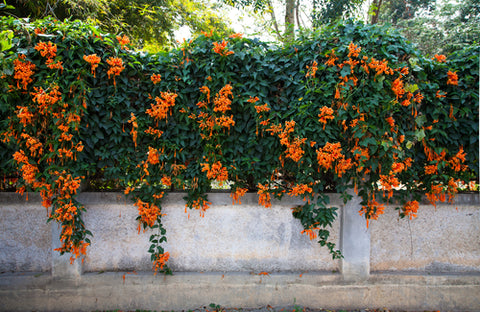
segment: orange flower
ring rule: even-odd
[[[293,197],[295,196],[302,195],[306,193],[310,193],[312,192],[312,188],[305,184],[296,184],[291,190],[288,194],[289,195]]]
[[[446,57],[445,55],[441,55],[435,54],[433,58],[432,59],[432,60],[436,60],[438,62],[443,63],[441,62],[446,62]]]
[[[230,98],[230,96],[233,100],[233,95],[231,91],[232,90],[232,86],[230,84],[226,84],[216,95],[214,101],[214,111],[216,112],[220,112],[224,113],[232,108],[230,106],[232,102]]]
[[[259,102],[259,98],[258,97],[254,97],[254,98],[250,96],[250,97],[247,101],[248,103],[252,103],[252,104],[257,102],[258,100]]]
[[[92,54],[90,55],[85,55],[84,54],[83,59],[91,65],[91,72],[95,78],[95,70],[98,66],[101,60],[96,54]]]
[[[226,168],[222,166],[221,162],[217,161],[211,165],[207,163],[203,163],[201,164],[202,168],[202,172],[208,171],[207,172],[207,178],[210,179],[214,179],[220,182],[220,185],[223,185],[223,182],[228,180],[228,172]]]
[[[443,185],[439,184],[435,185],[433,185],[432,184],[431,189],[429,192],[425,194],[430,203],[436,207],[436,203],[438,200],[442,202],[446,201],[445,200],[445,194],[443,189]]]
[[[367,223],[367,227],[368,229],[370,219],[377,220],[379,216],[380,215],[384,213],[384,208],[385,210],[384,204],[379,204],[375,199],[375,194],[373,191],[372,195],[372,199],[367,201],[367,205],[361,207],[363,208],[359,211],[360,216],[365,214],[365,215]]]
[[[315,61],[313,61],[313,63],[311,67],[307,66],[306,67],[308,71],[307,70],[306,78],[310,77],[314,78],[318,69],[318,63]]]
[[[308,138],[303,138],[301,139],[297,137],[291,142],[287,140],[287,144],[286,157],[291,159],[296,162],[298,162],[302,157],[304,153],[304,151],[301,147],[301,145],[303,145],[307,139]]]
[[[166,186],[170,187],[172,184],[171,178],[167,176],[163,176],[161,180],[162,184],[166,185]]]
[[[151,81],[155,84],[159,83],[161,80],[161,75],[159,74],[152,74],[151,77]]]
[[[391,171],[394,174],[401,173],[404,169],[405,171],[406,166],[402,163],[395,162],[392,164]]]
[[[200,87],[200,92],[207,95],[207,103],[210,103],[210,90],[207,86],[204,86]]]
[[[157,137],[158,138],[162,137],[163,131],[149,127],[148,129],[144,131],[146,133]]]
[[[419,206],[419,205],[418,201],[413,200],[415,201],[410,201],[404,204],[404,215],[408,217],[409,217],[410,220],[417,217],[417,213]]]
[[[445,98],[447,93],[445,92],[440,91],[442,90],[437,90],[436,95],[437,98]]]
[[[388,175],[380,175],[380,181],[381,188],[383,192],[388,191],[388,198],[391,198],[393,195],[393,189],[397,187],[399,187],[400,184],[398,180],[393,173]]]
[[[424,97],[421,93],[417,93],[414,98],[414,101],[418,103],[422,103],[420,102],[422,101]]]
[[[231,117],[225,116],[221,116],[217,118],[215,118],[215,124],[218,126],[230,129],[230,127],[234,126],[235,125],[235,121],[233,119],[233,115],[229,116]]]
[[[458,77],[456,73],[449,70],[447,74],[448,77],[447,84],[452,85],[458,85]]]
[[[229,51],[226,47],[228,43],[228,41],[223,40],[222,43],[213,42],[214,48],[214,52],[222,56],[227,56],[235,53],[233,51]]]
[[[51,60],[56,57],[57,47],[57,45],[49,41],[48,43],[42,42],[38,42],[34,49],[40,52],[41,56],[47,58],[47,60]]]
[[[162,254],[156,255],[156,257],[153,263],[154,276],[155,274],[156,276],[158,269],[162,270],[168,261],[170,256],[168,252]]]
[[[358,56],[361,51],[361,47],[357,47],[359,46],[352,43],[354,42],[351,42],[348,47],[349,51],[348,55],[349,59],[351,57],[358,57]]]
[[[20,123],[22,123],[24,127],[31,123],[34,116],[34,114],[29,111],[28,108],[28,107],[21,106],[17,106],[18,111],[17,112],[17,116],[20,120]]]
[[[316,152],[317,152],[317,161],[319,165],[327,170],[328,170],[332,167],[334,162],[338,159],[344,158],[344,157],[341,153],[341,144],[339,143],[331,143],[327,142],[323,148],[319,148]]]
[[[405,91],[403,87],[404,85],[400,75],[392,84],[392,91],[395,93],[397,100],[404,95]]]
[[[197,209],[195,210],[200,210],[200,216],[203,217],[206,210],[210,208],[209,206],[212,203],[205,200],[202,198],[198,198],[198,199],[193,201],[192,204],[192,208]],[[186,205],[185,208],[186,209],[188,205]]]
[[[335,66],[335,61],[338,60],[338,57],[336,57],[334,49],[333,49],[328,53],[325,55],[330,57],[329,58],[325,63],[328,66]]]
[[[318,114],[319,120],[319,122],[323,123],[323,129],[325,129],[326,124],[328,120],[332,120],[334,119],[333,112],[334,114],[334,110],[326,106],[322,106],[320,109],[320,114]]]
[[[178,95],[175,93],[165,92],[161,92],[161,98],[157,97],[155,99],[156,104],[151,104],[151,108],[147,109],[146,114],[150,115],[154,120],[159,121],[157,120],[167,119],[168,113],[171,112],[171,108],[175,106],[175,100]]]
[[[428,175],[433,175],[438,173],[438,170],[437,165],[426,165],[424,169],[425,169],[425,174]]]
[[[122,36],[124,37],[116,36],[116,38],[120,44],[121,46],[121,48],[123,48],[130,43],[130,39],[125,35]]]
[[[153,204],[147,203],[139,199],[133,204],[138,207],[139,215],[140,216],[139,221],[139,225],[141,224],[145,224],[151,227],[153,226],[157,219],[161,214],[160,208]]]
[[[263,185],[259,183],[258,184],[257,186],[258,188],[257,194],[259,195],[258,203],[266,208],[270,208],[271,206],[271,199],[270,194],[268,191],[268,184]]]
[[[230,34],[229,38],[243,38],[243,34],[241,33],[235,33],[231,35]]]
[[[270,107],[269,109],[268,104],[263,104],[265,105],[256,105],[254,106],[256,110],[257,114],[259,114],[263,112],[267,112],[270,111]]]
[[[158,150],[149,146],[148,157],[147,162],[153,165],[158,164],[159,162],[159,154]]]
[[[138,123],[137,123],[135,115],[132,112],[131,115],[131,119],[127,122],[132,124],[132,129],[131,131],[132,137],[136,148],[137,146],[137,133]]]
[[[232,192],[230,195],[231,198],[232,196],[232,204],[234,205],[235,203],[240,204],[241,204],[240,197],[243,197],[246,193],[248,189],[246,188],[241,188],[237,187],[235,190],[235,192]]]
[[[318,235],[316,231],[320,229],[317,227],[310,226],[308,229],[305,229],[301,231],[301,234],[305,234],[308,235],[310,240],[312,240],[316,239]]]
[[[123,61],[121,58],[111,57],[107,59],[107,62],[110,66],[109,70],[107,72],[109,79],[112,75],[113,77],[115,87],[116,85],[115,77],[120,75],[120,74],[125,68],[123,65]]]
[[[18,58],[13,61],[14,65],[14,77],[17,81],[17,88],[19,88],[19,84],[22,84],[23,89],[26,90],[29,83],[30,83],[34,80],[30,77],[34,74],[34,69],[36,68],[35,64],[32,63],[28,61],[24,61],[25,59],[25,55],[20,54]]]

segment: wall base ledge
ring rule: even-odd
[[[295,305],[317,309],[342,309],[387,308],[392,310],[415,311],[425,310],[458,311],[480,311],[480,273],[468,273],[422,274],[418,272],[387,273],[379,272],[371,274],[369,280],[358,282],[345,282],[339,273],[318,272],[272,273],[265,275],[241,272],[184,272],[176,273],[172,276],[154,275],[150,272],[123,272],[87,273],[76,279],[55,279],[47,272],[41,273],[0,273],[0,311],[87,311],[119,309],[126,311],[139,309],[157,311],[194,309],[208,306],[212,303],[228,308],[256,308],[269,305],[275,307],[285,307]]]

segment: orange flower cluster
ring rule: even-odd
[[[324,130],[326,125],[328,121],[328,120],[332,120],[336,117],[333,116],[334,110],[326,106],[322,106],[320,109],[320,114],[318,114],[319,120],[319,122],[323,124],[323,128]]]
[[[48,59],[52,59],[56,57],[57,50],[57,46],[51,42],[49,41],[48,43],[42,42],[37,43],[37,44],[34,49],[40,52],[40,53],[42,57],[46,57]]]
[[[153,263],[154,276],[155,274],[156,276],[158,269],[162,270],[168,261],[170,256],[168,252],[162,254],[156,255],[156,257]]]
[[[28,84],[32,82],[34,80],[30,77],[34,74],[34,69],[36,68],[35,64],[34,64],[29,61],[25,61],[26,56],[22,54],[20,54],[17,59],[13,60],[14,66],[14,79],[17,80],[17,88],[20,88],[19,84],[21,84],[24,90],[28,90],[27,89]]]
[[[223,115],[229,110],[231,110],[231,105],[233,97],[232,88],[231,84],[227,84],[215,95],[213,113],[210,114],[204,111],[200,112],[198,116],[194,114],[189,115],[189,118],[194,119],[199,118],[198,122],[199,126],[202,131],[206,130],[209,134],[208,136],[203,133],[200,134],[202,138],[208,140],[213,136],[214,128],[216,126],[229,129],[236,124],[233,119],[233,115],[227,116]],[[201,101],[196,105],[201,109],[208,109],[208,105],[210,102],[210,90],[207,86],[203,86],[199,89],[201,93],[206,94],[207,98],[206,101]],[[219,116],[214,113],[223,114]]]
[[[248,189],[244,188],[240,188],[238,186],[235,190],[235,192],[232,192],[230,195],[231,198],[232,196],[232,203],[233,205],[237,204],[241,204],[240,198],[244,196],[246,193]]]
[[[163,176],[161,180],[162,184],[163,184],[169,187],[172,185],[172,181],[170,177],[166,176]]]
[[[334,49],[333,48],[330,52],[325,55],[329,57],[329,59],[324,63],[328,66],[335,66],[335,61],[339,60],[338,59],[338,57],[336,57]]]
[[[71,195],[77,194],[77,191],[80,187],[81,181],[83,177],[74,177],[70,174],[68,174],[65,170],[60,173],[58,172],[54,172],[54,174],[59,176],[55,182],[56,189],[58,193],[59,193],[61,198],[69,199],[73,196]]]
[[[306,142],[307,138],[302,138],[296,137],[292,139],[290,138],[289,134],[294,132],[295,122],[294,120],[285,122],[285,127],[283,128],[281,124],[279,125],[271,125],[266,131],[271,133],[271,135],[278,134],[279,139],[281,144],[286,146],[285,156],[291,159],[296,162],[300,161],[305,151],[300,147]]]
[[[152,74],[151,77],[151,81],[155,84],[159,83],[161,80],[161,75],[159,74]]]
[[[307,70],[306,76],[305,76],[306,78],[310,77],[314,78],[318,69],[318,63],[315,61],[313,61],[312,66],[306,66]]]
[[[222,56],[227,56],[235,53],[233,51],[229,51],[227,47],[228,41],[222,40],[222,42],[221,43],[213,42],[214,47],[213,50],[216,53]]]
[[[321,148],[317,149],[316,154],[317,152],[317,161],[319,165],[320,166],[327,170],[331,169],[333,167],[333,163],[338,160],[344,159],[345,158],[343,154],[341,153],[342,149],[341,147],[341,143],[337,142],[338,143],[331,143],[327,142],[323,148]]]
[[[210,208],[211,202],[209,202],[202,198],[198,198],[198,199],[193,201],[191,206],[195,209],[200,211],[200,216],[203,217],[206,210],[207,210]],[[185,212],[188,207],[188,203],[185,207]]]
[[[301,233],[301,234],[305,234],[308,235],[310,240],[312,240],[316,239],[318,235],[316,231],[317,231],[321,228],[315,227],[314,228],[314,224],[307,229],[302,230]]]
[[[381,188],[384,192],[383,197],[385,197],[385,191],[389,192],[388,193],[388,198],[390,199],[393,195],[393,190],[398,187],[400,186],[400,184],[396,176],[392,173],[388,174],[390,175],[380,175],[380,181]]]
[[[22,173],[22,176],[26,183],[33,185],[36,180],[36,174],[39,172],[38,167],[30,163],[27,156],[26,156],[24,151],[22,150],[16,152],[12,155],[14,159],[17,163],[19,167],[22,163],[23,164],[20,169]]]
[[[224,168],[222,165],[220,161],[217,161],[211,165],[207,163],[203,163],[201,164],[202,168],[202,172],[207,172],[207,178],[209,179],[216,180],[220,182],[220,185],[223,185],[223,182],[228,180],[228,171],[225,166]]]
[[[33,97],[32,101],[38,104],[38,110],[40,114],[45,116],[53,113],[51,109],[53,105],[62,100],[61,93],[56,85],[51,87],[49,92],[46,92],[41,86],[40,88],[34,87],[35,92],[30,93]]]
[[[405,93],[404,86],[401,76],[400,76],[395,80],[393,81],[391,89],[395,93],[397,101],[398,101],[399,98],[403,97],[404,93]]]
[[[230,98],[230,96],[233,100],[232,86],[230,84],[226,84],[216,95],[214,101],[214,111],[217,112],[225,113],[226,111],[231,110],[231,105],[232,101]]]
[[[119,36],[116,36],[116,38],[120,44],[122,49],[125,48],[126,45],[130,44],[130,39],[125,35],[121,36],[123,37]]]
[[[120,74],[125,68],[123,65],[123,61],[121,58],[111,57],[106,60],[106,62],[110,65],[109,71],[108,69],[107,74],[109,78],[112,76],[113,76],[114,86],[116,86],[116,84],[115,77],[120,75]]]
[[[293,197],[296,196],[302,195],[306,193],[310,193],[313,191],[312,188],[305,184],[296,184],[291,190],[288,194],[289,195]]]
[[[136,120],[137,120],[134,114],[132,113],[131,112],[131,117],[129,121],[127,122],[132,124],[132,129],[130,133],[132,134],[132,136],[135,147],[137,147],[137,137],[138,133],[137,132],[138,124]]]
[[[150,115],[158,123],[159,120],[166,119],[169,113],[171,114],[171,108],[175,106],[175,100],[178,95],[175,93],[165,92],[161,92],[161,98],[157,97],[155,99],[155,103],[150,105],[152,107],[146,110],[146,114]]]
[[[259,195],[258,202],[258,203],[266,208],[271,208],[271,197],[269,192],[269,188],[268,184],[263,185],[259,183],[258,182],[257,188],[258,186],[257,194]]]
[[[419,206],[419,205],[418,201],[417,201],[413,200],[415,201],[410,201],[404,204],[403,208],[404,210],[404,212],[403,212],[405,216],[409,217],[410,220],[417,217],[417,213]]]
[[[385,209],[384,204],[380,204],[376,201],[375,196],[375,192],[372,192],[371,197],[371,199],[367,201],[367,205],[361,207],[363,208],[359,211],[360,216],[365,214],[367,225],[366,223],[368,229],[369,226],[369,221],[370,219],[374,220],[378,220],[379,215],[383,214]]]
[[[162,137],[163,131],[150,127],[144,131],[146,133],[157,137],[158,138]]]
[[[348,47],[349,51],[348,56],[348,58],[354,57],[358,57],[360,52],[361,52],[361,47],[359,47],[352,42],[351,42]]]
[[[458,85],[458,77],[456,73],[449,70],[447,74],[448,78],[447,83],[449,85]]]
[[[61,61],[55,62],[54,61],[55,56],[56,58],[57,48],[56,44],[51,44],[53,43],[49,41],[48,43],[43,42],[39,42],[35,47],[35,50],[39,51],[42,56],[47,58],[46,63],[47,67],[51,69],[59,69],[63,70],[62,62]]]
[[[34,119],[34,115],[33,113],[29,111],[28,107],[22,106],[17,106],[17,116],[20,120],[20,123],[22,123],[24,127],[25,127],[32,122],[33,117]]]
[[[91,72],[93,75],[95,79],[96,76],[96,68],[98,67],[101,60],[96,54],[92,54],[90,55],[85,55],[84,54],[83,59],[91,65]]]
[[[243,34],[241,33],[235,33],[231,35],[230,34],[229,38],[236,38],[240,39],[243,38]]]
[[[258,105],[254,106],[256,110],[257,113],[259,114],[263,112],[267,112],[270,111],[270,107],[269,109],[268,104],[263,104],[265,105]]]
[[[432,60],[436,60],[438,62],[442,63],[446,62],[446,57],[445,55],[441,55],[435,54],[433,58],[432,59]]]
[[[30,151],[30,153],[32,157],[41,156],[43,155],[43,144],[37,139],[31,136],[26,133],[21,133],[21,138],[25,139],[27,147]]]
[[[153,165],[160,163],[159,162],[159,151],[156,149],[149,146],[148,149],[149,147],[147,162]]]
[[[430,190],[429,192],[425,194],[430,203],[431,204],[436,207],[436,202],[439,201],[444,202],[446,198],[445,197],[445,193],[442,184],[435,184],[437,185],[432,185]]]
[[[159,207],[153,204],[147,203],[139,199],[133,204],[138,207],[139,215],[139,219],[138,232],[140,232],[142,224],[147,225],[151,228],[155,223],[156,221],[159,216],[162,216],[161,211]]]

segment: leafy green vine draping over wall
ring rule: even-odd
[[[170,190],[185,190],[186,208],[197,209],[204,216],[210,204],[207,197],[212,181],[230,184],[233,202],[239,203],[246,191],[257,191],[260,205],[270,206],[272,197],[299,196],[305,199],[304,205],[293,208],[293,215],[304,225],[303,233],[327,246],[335,259],[341,255],[329,238],[329,229],[336,216],[337,207],[329,207],[327,192],[337,191],[349,200],[348,189],[354,189],[363,199],[360,212],[368,221],[379,218],[387,201],[397,203],[400,217],[416,217],[420,197],[425,194],[432,204],[453,198],[461,181],[467,182],[478,175],[478,45],[449,56],[423,57],[397,33],[387,28],[346,22],[309,35],[286,47],[277,47],[238,35],[223,39],[214,34],[205,34],[169,52],[150,54],[130,50],[128,38],[100,33],[96,28],[78,21],[66,23],[44,20],[30,24],[6,17],[0,21],[2,29],[11,29],[15,36],[0,65],[1,70],[0,173],[6,177],[20,173],[19,192],[39,191],[52,220],[62,224],[60,253],[72,253],[72,260],[86,252],[91,234],[84,227],[81,216],[85,208],[74,199],[82,180],[100,177],[118,180],[138,209],[139,230],[153,228],[150,251],[155,270],[168,272],[168,254],[161,245],[167,238],[162,222],[162,200]]]

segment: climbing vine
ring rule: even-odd
[[[83,182],[111,180],[122,186],[138,211],[138,232],[150,232],[150,252],[154,270],[169,273],[169,253],[163,247],[167,234],[162,222],[162,201],[172,190],[185,192],[185,213],[196,211],[202,216],[208,215],[208,194],[214,182],[230,188],[233,204],[240,204],[242,196],[249,191],[258,193],[258,204],[269,208],[272,199],[290,196],[302,198],[305,204],[293,208],[293,215],[304,227],[303,234],[327,247],[335,259],[342,255],[329,237],[329,229],[336,217],[338,208],[329,206],[328,192],[339,192],[347,202],[355,191],[363,200],[359,214],[365,217],[367,225],[381,215],[388,203],[396,204],[400,217],[415,218],[418,212],[420,198],[424,195],[434,205],[439,201],[453,201],[459,187],[478,176],[478,94],[473,86],[478,85],[478,45],[452,55],[422,56],[399,35],[386,28],[349,22],[332,26],[284,47],[272,47],[262,42],[235,34],[227,38],[204,34],[168,52],[149,54],[131,51],[127,37],[102,34],[95,27],[79,22],[62,23],[48,19],[30,24],[3,17],[0,24],[14,33],[13,44],[2,61],[0,127],[2,149],[0,169],[5,178],[14,179],[19,172],[18,192],[39,191],[51,220],[62,224],[60,253],[70,253],[73,260],[85,254],[91,233],[83,226],[82,215],[85,209],[75,198]]]

